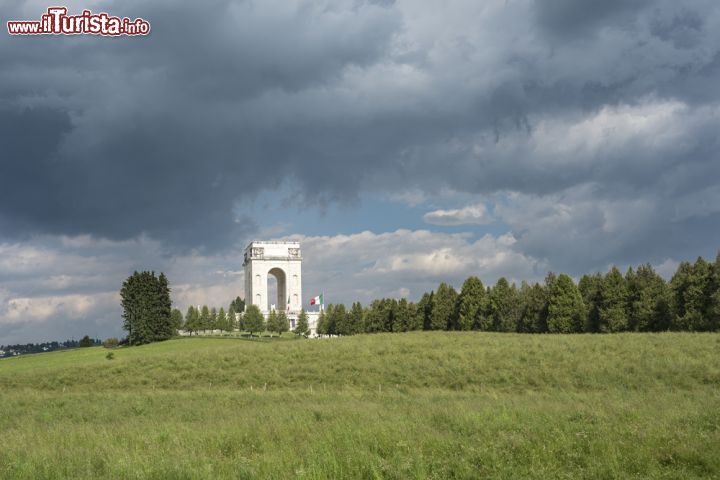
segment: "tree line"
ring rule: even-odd
[[[485,286],[477,276],[467,277],[459,293],[447,283],[441,283],[436,290],[424,294],[418,302],[385,298],[374,301],[365,308],[359,303],[354,303],[349,310],[342,304],[328,306],[320,315],[317,328],[319,335],[345,335],[380,332],[400,332],[418,330],[472,330],[527,333],[605,333],[631,331],[645,332],[662,331],[720,331],[720,253],[712,264],[700,257],[694,263],[682,262],[668,283],[648,264],[628,269],[624,275],[616,266],[607,272],[583,275],[577,284],[570,275],[549,273],[542,284],[523,282],[518,286],[501,277],[493,286]]]
[[[266,319],[256,304],[248,306],[246,312],[244,302],[239,297],[229,306],[227,314],[222,306],[219,310],[215,307],[209,308],[205,305],[199,308],[189,306],[184,318],[179,310],[174,310],[173,314],[178,330],[183,329],[191,335],[194,333],[212,331],[230,332],[235,331],[247,332],[252,335],[266,331],[280,335],[290,330],[290,322],[286,312],[271,310]],[[301,310],[294,333],[304,336],[309,335],[308,320],[307,314]]]

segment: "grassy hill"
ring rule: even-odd
[[[327,340],[265,341],[203,338],[181,339],[140,347],[118,349],[109,361],[104,348],[91,348],[0,360],[0,478],[491,478],[720,478],[720,334],[523,335],[478,333],[417,333],[360,336]]]

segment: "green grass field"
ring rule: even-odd
[[[203,338],[181,339],[140,347],[116,349],[114,360],[107,360],[104,348],[92,348],[0,360],[0,478],[17,479],[67,478],[311,478],[315,479],[362,478],[567,478],[665,478],[669,479],[720,478],[720,334],[523,335],[478,333],[419,333],[383,334],[325,340],[261,341]]]

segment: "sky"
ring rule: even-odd
[[[0,35],[0,344],[72,338],[122,336],[119,286],[135,270],[164,271],[170,280],[174,305],[184,311],[191,303],[222,307],[243,293],[242,252],[251,239],[290,239],[302,242],[304,301],[323,291],[327,302],[367,302],[380,297],[416,299],[445,280],[458,288],[469,274],[491,285],[499,279],[541,281],[549,270],[574,275],[649,262],[668,279],[680,261],[715,256],[720,246],[720,8],[718,0],[451,0],[444,2],[417,0],[71,1],[64,2],[72,15],[84,9],[149,20],[153,29],[147,37],[37,36]],[[0,20],[36,20],[51,5],[35,0],[0,0]]]

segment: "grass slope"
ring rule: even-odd
[[[720,478],[720,335],[708,334],[529,335],[437,332],[362,336],[329,340],[265,341],[202,338],[182,339],[115,351],[115,359],[107,360],[101,347],[0,360],[0,478],[438,478]]]

